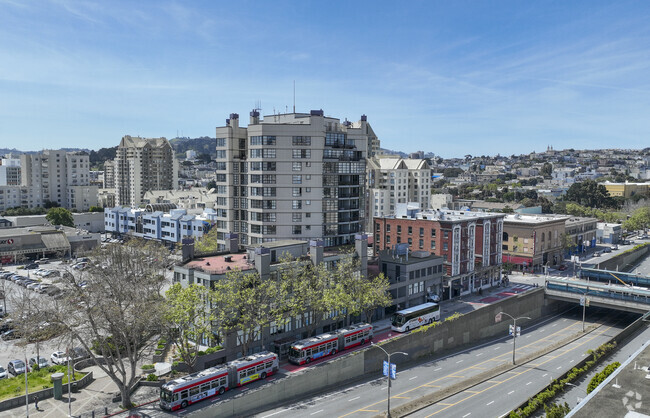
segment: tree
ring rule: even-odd
[[[611,198],[607,190],[604,185],[599,184],[592,180],[587,180],[582,182],[578,182],[571,185],[566,194],[565,200],[577,203],[583,206],[601,208],[614,207],[615,203]]]
[[[623,228],[629,231],[640,230],[650,227],[650,207],[643,207],[636,210],[623,224]]]
[[[155,340],[154,336],[158,335],[163,329],[164,300],[160,293],[165,282],[164,274],[168,251],[157,243],[133,239],[123,245],[110,245],[97,249],[92,256],[93,261],[85,271],[65,273],[57,286],[63,291],[61,299],[42,298],[38,306],[38,314],[61,332],[61,342],[67,347],[77,344],[83,347],[90,355],[95,364],[107,374],[119,389],[124,407],[131,407],[131,392],[137,383],[136,372],[138,364]]]
[[[445,168],[443,171],[443,176],[446,178],[453,178],[457,177],[464,172],[462,169],[454,167],[449,167],[451,168]]]
[[[46,219],[53,225],[62,225],[70,227],[74,227],[74,220],[72,214],[68,209],[56,207],[49,209],[46,215]]]
[[[561,237],[562,248],[566,251],[572,254],[577,246],[577,245],[574,238],[571,236],[567,234],[562,234]]]
[[[551,163],[545,162],[542,167],[541,171],[540,171],[543,177],[546,178],[551,178],[553,169],[553,167]]]
[[[207,189],[216,189],[217,187],[216,181],[212,180],[207,183]]]
[[[185,288],[179,283],[174,283],[165,293],[167,301],[165,312],[165,324],[169,326],[168,334],[179,352],[182,360],[193,372],[198,354],[200,341],[207,335],[212,335],[212,321],[216,320],[210,309],[213,299],[212,293],[204,286],[193,284]]]
[[[105,210],[101,207],[97,206],[92,206],[89,208],[89,212],[102,212]]]
[[[208,253],[217,251],[218,247],[218,238],[217,240],[218,233],[217,228],[213,228],[205,234],[199,239],[195,240],[195,251],[198,253]]]
[[[213,314],[221,329],[225,332],[237,331],[237,337],[243,357],[248,354],[251,343],[262,338],[264,328],[269,326],[272,321],[281,325],[286,318],[285,300],[287,300],[285,290],[281,280],[272,278],[262,279],[256,270],[246,271],[236,269],[227,272],[225,278],[216,282],[212,293],[214,300],[214,309]]]

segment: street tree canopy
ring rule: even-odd
[[[86,270],[65,273],[57,284],[64,296],[60,299],[41,298],[41,303],[32,309],[38,309],[37,316],[47,318],[47,322],[61,333],[62,347],[81,346],[90,354],[96,365],[108,375],[120,391],[123,406],[131,407],[131,392],[137,382],[137,365],[154,342],[154,337],[162,332],[164,316],[164,300],[160,294],[165,281],[164,273],[169,251],[155,242],[133,239],[124,245],[114,244],[99,248],[94,253]]]
[[[46,215],[46,219],[53,225],[62,225],[70,227],[74,227],[74,220],[71,212],[67,209],[59,207],[55,207],[48,210]]]

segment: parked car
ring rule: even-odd
[[[22,360],[17,359],[9,361],[7,369],[7,371],[15,376],[25,373],[26,369],[26,365],[25,364]]]
[[[72,267],[75,269],[82,270],[86,268],[87,267],[87,263],[85,262],[81,262],[74,264]]]
[[[65,352],[61,351],[58,351],[51,354],[51,362],[54,364],[65,364],[67,363],[69,359]]]
[[[41,284],[34,290],[38,293],[42,294],[46,293],[50,285],[46,284]]]
[[[604,253],[611,253],[612,251],[612,249],[608,247],[605,248],[601,251]]]
[[[11,329],[7,331],[0,334],[0,338],[2,338],[2,340],[7,341],[19,338],[20,337],[18,333],[15,329]]]
[[[39,358],[33,357],[29,359],[28,363],[30,368],[33,369],[35,365],[37,365],[38,363],[39,368],[42,368],[50,366],[48,362],[45,358],[41,357],[37,357]]]
[[[593,253],[594,258],[595,257],[599,257],[601,255],[599,251],[597,251]]]
[[[39,265],[36,263],[32,263],[25,265],[25,267],[24,268],[28,270],[37,269],[39,268]]]
[[[73,355],[72,357],[74,361],[90,357],[89,353],[82,347],[74,347],[72,351]]]
[[[0,367],[0,379],[4,379],[8,377],[7,371],[1,365]]]
[[[40,264],[46,264],[50,262],[48,258],[41,258],[41,259],[37,261]]]

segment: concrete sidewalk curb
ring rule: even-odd
[[[585,332],[579,332],[572,335],[541,350],[518,359],[520,363],[515,366],[509,363],[503,363],[490,370],[480,373],[477,375],[437,391],[424,396],[414,401],[408,402],[391,410],[391,416],[396,418],[407,416],[452,396],[483,383],[493,378],[506,373],[516,368],[524,366],[528,363],[578,339],[583,336],[591,333],[601,325],[593,325],[588,327]],[[376,415],[376,418],[384,418],[386,414]]]

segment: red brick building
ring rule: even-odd
[[[441,210],[433,211],[402,211],[398,208],[395,216],[375,218],[373,222],[374,250],[375,255],[381,250],[390,249],[401,243],[408,243],[411,251],[424,250],[443,257],[444,261],[443,268],[445,275],[442,298],[445,299],[476,291],[480,288],[493,286],[500,278],[500,271],[502,260],[502,239],[504,214],[462,211]]]

